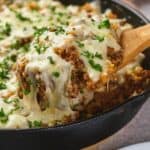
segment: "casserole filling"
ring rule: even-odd
[[[117,70],[122,61],[123,54],[123,50],[120,45],[120,36],[123,31],[133,27],[124,19],[120,19],[108,9],[104,14],[98,14],[93,3],[88,3],[83,6],[65,6],[58,2],[50,0],[41,0],[37,1],[26,1],[21,3],[17,2],[9,5],[2,4],[0,14],[0,128],[28,128],[54,126],[61,124],[65,124],[76,120],[82,117],[89,117],[99,112],[102,112],[116,105],[121,103],[126,99],[141,93],[150,86],[150,71],[142,68],[140,64],[144,58],[144,54],[139,54],[132,63],[128,65],[118,72]]]

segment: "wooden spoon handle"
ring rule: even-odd
[[[150,24],[134,29],[128,30],[123,32],[121,41],[123,49],[124,49],[124,55],[123,62],[121,66],[121,68],[123,67],[132,61],[139,53],[143,51],[147,48],[150,47]]]

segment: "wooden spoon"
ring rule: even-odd
[[[139,27],[135,29],[127,30],[122,33],[121,42],[121,44],[124,50],[123,59],[123,61],[120,67],[120,69],[131,62],[139,53],[144,51],[146,48],[150,47],[150,24],[146,25],[145,25],[141,27]]]

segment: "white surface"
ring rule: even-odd
[[[132,145],[118,150],[150,150],[150,142],[145,142],[147,143],[143,143]]]

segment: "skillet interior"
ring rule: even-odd
[[[88,120],[73,124],[54,128],[39,129],[17,130],[0,130],[0,150],[16,149],[14,150],[34,149],[38,150],[45,149],[43,150],[52,149],[52,150],[59,149],[69,150],[78,149],[95,143],[98,141],[103,139],[117,131],[121,128],[128,122],[129,122],[139,109],[145,101],[148,96],[149,92],[145,92],[147,93],[141,95],[134,98],[130,101],[116,108],[112,111],[110,111],[100,116],[98,116]],[[132,10],[126,6],[123,7],[121,2],[119,2],[116,0],[103,0],[102,5],[103,11],[107,8],[111,8],[119,17],[126,17],[129,22],[135,26],[140,26],[148,22],[142,15],[138,13],[134,10]],[[143,63],[145,68],[150,69],[150,61],[149,63],[150,55],[150,50],[146,50],[146,58]]]

